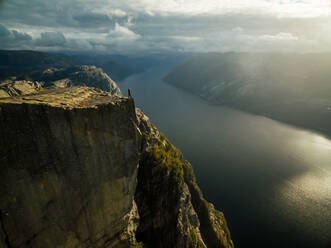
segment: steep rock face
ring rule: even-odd
[[[140,110],[135,108],[133,98],[125,98],[99,90],[85,87],[72,87],[61,89],[44,90],[37,94],[0,99],[0,247],[8,248],[15,247],[62,247],[66,248],[81,247],[140,247],[143,243],[143,247],[233,247],[224,216],[203,198],[199,188],[196,183],[191,165],[183,159],[183,155],[158,130]]]
[[[184,178],[185,182],[188,186],[191,196],[191,201],[193,206],[199,217],[200,221],[200,227],[203,239],[204,239],[208,247],[234,247],[233,243],[231,239],[230,232],[227,226],[226,220],[223,213],[215,209],[213,205],[205,200],[199,187],[196,182],[194,173],[191,165],[188,161],[184,161],[183,164],[184,174]]]
[[[54,87],[63,88],[71,86],[82,86],[83,83],[90,87],[93,87],[119,95],[122,93],[116,84],[102,69],[95,66],[70,66],[72,67],[57,69],[59,68],[51,68],[44,70],[40,72],[36,72],[29,75],[31,79],[45,82],[45,87]]]
[[[1,167],[0,182],[0,238],[0,247],[32,247],[36,248],[55,247],[129,247],[135,244],[134,236],[136,221],[138,217],[133,197],[135,191],[139,156],[140,137],[133,103],[131,99],[117,97],[108,93],[82,87],[48,91],[41,94],[13,98],[0,101],[0,163]]]
[[[207,202],[202,196],[202,194],[195,180],[194,173],[191,164],[184,159],[180,151],[174,147],[164,135],[157,130],[157,129],[141,111],[137,109],[138,122],[143,138],[142,154],[140,160],[140,166],[138,176],[138,184],[135,196],[140,216],[140,222],[136,236],[138,240],[143,242],[146,247],[211,247],[220,248],[224,247],[229,248],[233,247],[233,243],[224,217],[222,213],[214,209],[213,205]]]

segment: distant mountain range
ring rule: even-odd
[[[0,79],[2,80],[8,78],[6,77],[28,74],[34,71],[45,69],[51,67],[61,68],[71,66],[75,64],[71,58],[67,56],[59,54],[53,54],[40,52],[30,51],[8,51],[0,50]]]
[[[74,66],[87,65],[92,65],[101,68],[114,80],[118,82],[133,74],[142,72],[153,66],[175,62],[178,56],[170,55],[140,56],[105,55],[96,54],[92,55],[88,54],[60,54],[32,51],[10,51],[0,50],[0,81],[9,78],[7,77],[19,76],[21,77],[25,76],[28,78],[30,74],[47,69],[52,68],[62,69]]]
[[[331,54],[285,54],[263,53],[211,53],[195,56],[178,66],[164,78],[166,82],[195,94],[212,103],[229,106],[296,125],[316,130],[331,137]]]

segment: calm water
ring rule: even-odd
[[[124,93],[130,87],[136,103],[174,144],[183,151],[184,155],[193,165],[198,182],[208,200],[214,203],[216,207],[225,213],[236,247],[301,247],[322,248],[331,247],[331,141],[313,132],[303,130],[262,117],[223,107],[211,105],[204,101],[179,89],[162,82],[162,78],[167,72],[168,68],[155,68],[145,73],[134,75],[119,84]]]

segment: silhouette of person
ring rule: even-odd
[[[129,88],[128,90],[128,97],[132,98],[131,94],[131,90]]]

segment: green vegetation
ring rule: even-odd
[[[192,227],[191,226],[189,231],[190,231],[189,235],[191,236],[189,236],[191,243],[196,243],[198,239],[198,236],[195,229]]]
[[[176,179],[178,180],[182,178],[184,173],[183,170],[181,159],[180,160],[181,154],[176,147],[170,143],[165,136],[161,134],[161,141],[163,142],[158,142],[153,145],[151,151],[150,150],[150,155],[153,161],[157,163],[164,164],[167,168],[171,169],[171,171]]]
[[[143,242],[136,242],[135,247],[136,248],[143,248],[144,247]]]
[[[196,230],[193,226],[190,226],[189,231],[189,239],[190,243],[194,246],[192,247],[204,247],[204,245],[201,240]]]

